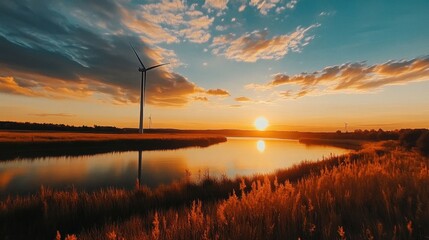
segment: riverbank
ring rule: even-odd
[[[299,142],[308,145],[319,145],[332,146],[347,149],[356,150],[360,150],[364,148],[364,145],[370,143],[369,141],[350,139],[333,139],[313,138],[303,138],[299,139]]]
[[[116,151],[154,150],[175,149],[186,147],[205,147],[210,145],[227,141],[226,137],[213,134],[185,134],[175,133],[121,134],[83,133],[55,132],[12,132],[4,131],[0,133],[0,160],[4,160],[16,158],[31,157],[58,156],[68,155],[69,156],[93,154]]]

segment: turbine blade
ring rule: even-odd
[[[145,68],[145,67],[137,53],[131,44],[130,42],[129,44],[130,46],[134,52],[136,56],[141,64],[141,65],[143,68],[144,70]]]
[[[161,66],[169,64],[170,63],[162,63],[164,64],[160,64],[153,66],[152,66],[146,69],[146,71],[156,68],[160,67]]]

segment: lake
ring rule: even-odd
[[[9,194],[27,194],[37,192],[42,185],[56,189],[63,189],[73,186],[78,189],[93,190],[108,187],[134,188],[139,177],[141,184],[153,187],[184,179],[188,171],[191,175],[191,179],[197,181],[207,175],[217,177],[226,176],[232,178],[238,176],[271,173],[279,169],[286,168],[305,160],[313,161],[334,155],[339,155],[349,152],[349,150],[328,146],[309,145],[301,144],[297,140],[246,138],[228,138],[227,142],[214,145],[204,148],[187,148],[175,150],[169,150],[116,152],[92,155],[13,159],[8,161],[0,162],[0,195],[3,197]]]

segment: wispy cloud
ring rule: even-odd
[[[291,9],[295,8],[296,4],[297,6],[298,0],[292,0],[290,1],[286,4],[286,5],[287,8]]]
[[[267,30],[255,31],[236,38],[234,34],[222,35],[214,38],[211,45],[213,54],[222,55],[229,59],[246,62],[255,62],[261,59],[275,59],[275,60],[283,58],[289,51],[297,52],[301,51],[303,47],[309,44],[314,37],[313,35],[308,36],[308,32],[312,29],[320,26],[320,24],[314,24],[305,28],[301,27],[297,27],[295,31],[289,34],[275,36],[271,38],[269,38]]]
[[[221,89],[210,89],[205,92],[210,95],[223,96],[230,96],[230,93],[228,91]]]
[[[260,12],[261,14],[265,15],[269,12],[268,11],[275,7],[277,6],[275,5],[281,1],[278,0],[250,0],[250,1],[249,5],[252,6],[256,7]]]
[[[166,42],[167,43],[179,42],[183,40],[188,40],[195,43],[203,43],[208,41],[211,36],[208,29],[212,24],[215,19],[209,17],[199,10],[197,10],[197,4],[187,5],[181,0],[164,0],[158,3],[140,5],[136,10],[123,8],[124,24],[134,31],[139,33],[147,42],[156,43]]]
[[[244,4],[240,5],[240,7],[238,9],[239,12],[241,12],[245,10],[246,6],[246,4]]]
[[[259,88],[268,89],[284,85],[297,88],[299,89],[295,91],[289,90],[280,93],[285,97],[301,97],[310,94],[324,94],[328,93],[349,91],[360,92],[372,91],[390,85],[398,85],[418,81],[429,80],[429,55],[408,60],[393,60],[380,64],[369,65],[364,62],[347,63],[340,65],[330,66],[318,71],[311,73],[303,73],[295,75],[278,74],[274,75],[272,80],[266,84],[261,85],[257,84],[248,85],[248,88]]]
[[[335,14],[335,11],[324,11],[320,12],[319,16],[330,16]]]
[[[250,102],[251,100],[251,99],[247,97],[241,96],[242,97],[238,97],[234,99],[235,101],[240,102]]]
[[[4,93],[20,95],[31,96],[37,96],[40,95],[36,92],[26,87],[20,85],[14,78],[15,77],[7,76],[0,76],[0,92]]]
[[[196,96],[192,98],[196,101],[201,101],[205,102],[209,101],[207,97],[201,96]]]
[[[228,0],[205,0],[205,4],[203,6],[207,8],[212,8],[220,10],[225,10],[227,8]]]
[[[267,15],[271,9],[276,9],[276,13],[279,13],[287,8],[288,9],[294,9],[298,2],[298,0],[291,0],[285,3],[284,2],[283,0],[250,0],[249,5],[254,7],[258,9],[262,15]]]

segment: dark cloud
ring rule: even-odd
[[[313,92],[320,94],[328,92],[353,90],[354,91],[368,91],[380,88],[387,85],[404,84],[411,82],[425,80],[429,80],[429,56],[415,58],[410,60],[392,60],[382,64],[368,65],[364,62],[350,63],[334,66],[326,67],[325,69],[311,73],[303,73],[295,75],[278,74],[274,75],[272,80],[268,83],[264,85],[253,84],[249,84],[248,87],[258,89],[264,89],[276,87],[282,85],[298,86],[300,88],[295,93],[290,90],[280,93],[283,97],[301,97]]]
[[[132,7],[129,2],[119,1],[64,1],[43,0],[39,1],[3,1],[0,5],[0,48],[2,52],[0,56],[0,81],[2,81],[1,92],[31,96],[56,97],[88,96],[97,91],[109,95],[116,103],[138,102],[139,96],[140,74],[137,70],[139,65],[129,46],[128,42],[132,43],[140,55],[145,65],[149,66],[170,60],[175,55],[171,51],[143,43],[139,36],[131,30],[120,21]],[[189,100],[189,96],[202,90],[200,88],[179,74],[170,71],[165,66],[148,72],[147,91],[146,102],[157,105],[178,106],[186,104]]]
[[[221,89],[210,89],[205,92],[210,95],[223,96],[230,96],[229,92],[225,90]]]

